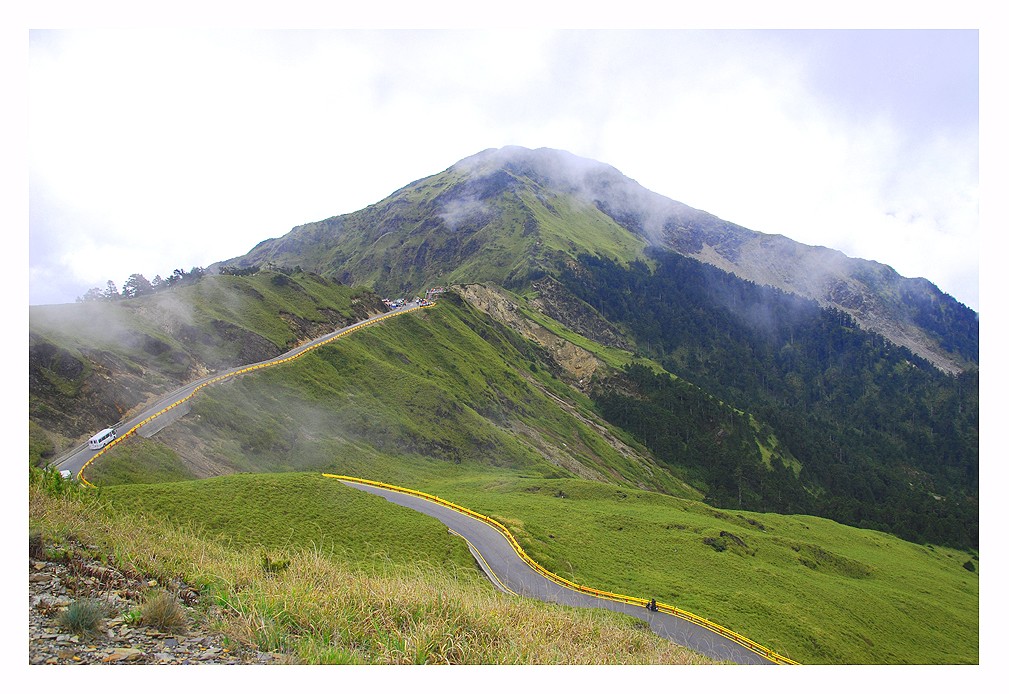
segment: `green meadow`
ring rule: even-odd
[[[277,473],[269,474],[243,474],[170,484],[117,485],[105,488],[102,494],[118,508],[168,520],[196,534],[234,548],[281,557],[295,549],[310,550],[357,565],[377,568],[392,564],[430,564],[451,573],[474,573],[472,558],[464,545],[447,533],[442,524],[371,495],[365,495],[319,474]]]
[[[512,531],[529,554],[546,568],[582,585],[659,600],[719,623],[802,663],[952,664],[978,662],[978,558],[943,548],[918,546],[881,533],[854,529],[814,517],[734,512],[653,493],[624,490],[594,482],[482,474],[475,469],[455,480],[416,481],[415,486],[500,520]],[[234,547],[270,553],[309,547],[359,566],[425,564],[463,575],[473,570],[465,548],[434,521],[315,473],[245,475],[173,484],[110,486],[102,491],[115,507],[171,520],[176,526]],[[348,472],[334,461],[333,472]]]
[[[643,491],[631,491],[582,480],[441,480],[424,490],[504,521],[535,560],[562,577],[596,588],[659,600],[719,623],[802,663],[978,663],[979,654],[979,600],[978,557],[961,551],[913,544],[883,533],[847,527],[818,517],[754,513],[712,508],[702,503]]]

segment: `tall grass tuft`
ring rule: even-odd
[[[106,606],[94,598],[84,598],[73,602],[59,615],[58,622],[61,627],[76,634],[83,636],[94,636],[98,634],[104,624],[104,619],[106,612]]]
[[[42,532],[38,528],[30,527],[29,532],[29,558],[35,560],[41,560],[45,558],[45,546]]]
[[[140,623],[146,626],[152,626],[165,633],[181,634],[186,632],[188,628],[188,619],[185,609],[179,602],[176,596],[163,589],[147,597],[140,609]]]

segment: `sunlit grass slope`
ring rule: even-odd
[[[301,473],[277,473],[273,474],[244,474],[170,484],[144,484],[111,486],[104,489],[103,496],[117,508],[173,520],[181,527],[189,527],[195,535],[218,541],[233,548],[253,550],[261,548],[270,553],[285,553],[298,549],[312,550],[353,563],[379,568],[399,564],[432,564],[449,572],[472,571],[473,560],[465,546],[450,535],[440,523],[389,503],[376,496],[364,495],[320,475]]]
[[[607,428],[591,411],[591,404],[547,371],[542,354],[531,344],[495,324],[463,302],[448,299],[428,311],[397,317],[329,345],[294,361],[203,390],[193,401],[192,412],[158,436],[158,442],[216,472],[330,469],[333,459],[346,460],[344,472],[366,476],[375,472],[375,459],[399,458],[402,468],[412,468],[419,457],[437,466],[511,468],[536,476],[578,476],[699,498],[698,494],[667,470],[642,458],[629,458],[614,447],[620,433]],[[97,483],[144,481],[147,454],[137,455],[138,444],[127,440],[87,469],[90,481]]]
[[[164,586],[179,578],[201,593],[197,611],[205,613],[233,649],[250,648],[282,654],[288,662],[318,664],[688,664],[708,661],[652,634],[639,620],[605,611],[575,610],[502,595],[479,577],[461,539],[449,537],[441,523],[373,497],[350,493],[343,485],[312,475],[236,476],[231,479],[155,486],[125,486],[118,490],[66,492],[58,477],[42,484],[35,473],[29,488],[30,531],[59,544],[72,536],[119,567],[154,577]],[[130,496],[168,505],[178,514],[171,524],[152,511],[142,514],[128,510]],[[220,507],[214,529],[193,530],[194,511],[209,512],[214,498]],[[300,507],[285,544],[283,524],[265,518],[273,511],[292,521],[291,506]],[[360,539],[369,535],[383,545],[380,549]],[[248,516],[258,519],[254,529],[241,519]]]
[[[818,518],[717,510],[700,503],[573,479],[555,480],[522,478],[514,470],[491,474],[472,471],[457,480],[439,479],[432,467],[430,482],[416,481],[414,485],[505,522],[533,558],[555,573],[585,585],[642,597],[653,597],[722,624],[798,661],[810,664],[978,663],[978,575],[963,565],[977,566],[978,559],[952,550],[914,545],[885,534],[851,528]],[[107,487],[103,492],[116,508],[168,519],[176,526],[239,548],[286,552],[308,548],[357,566],[374,568],[423,565],[465,575],[469,563],[463,549],[425,517],[315,474],[247,475],[188,483]]]

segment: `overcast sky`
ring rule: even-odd
[[[446,30],[198,30],[176,21],[173,28],[88,29],[31,30],[28,47],[29,299],[31,304],[67,302],[110,279],[119,286],[135,271],[149,278],[237,256],[297,225],[361,209],[413,181],[435,173],[480,150],[508,145],[557,148],[609,164],[655,192],[743,226],[888,264],[904,276],[927,278],[964,303],[979,310],[979,43],[977,30],[798,31],[556,30],[529,28]]]

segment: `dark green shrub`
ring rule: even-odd
[[[721,552],[727,550],[727,544],[724,538],[720,537],[715,538],[713,537],[708,537],[703,540],[704,544],[711,546],[716,552]]]
[[[972,561],[968,560],[963,564],[963,568],[971,572],[975,572],[976,570],[975,566]]]

